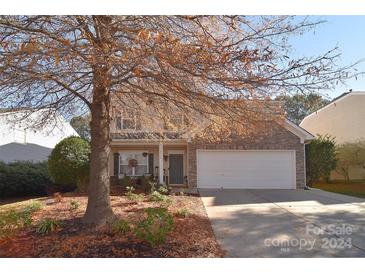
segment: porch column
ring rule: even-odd
[[[158,168],[159,172],[159,182],[162,186],[164,184],[163,179],[163,144],[161,143],[159,143],[159,170]]]

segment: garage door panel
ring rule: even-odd
[[[203,188],[279,188],[286,189],[295,188],[295,157],[293,151],[217,151],[197,150],[198,164],[198,187]]]

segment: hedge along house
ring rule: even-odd
[[[135,177],[142,176],[153,176],[162,184],[166,184],[173,187],[202,188],[284,189],[305,188],[305,161],[304,144],[313,139],[312,135],[300,127],[285,119],[283,123],[273,122],[269,131],[248,137],[242,137],[238,136],[229,142],[205,142],[198,139],[190,132],[180,132],[162,131],[156,132],[148,130],[140,120],[138,115],[132,113],[122,114],[115,111],[110,125],[111,137],[111,156],[109,162],[109,169],[113,179],[129,176]],[[175,121],[183,123],[183,116]]]

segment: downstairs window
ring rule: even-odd
[[[128,176],[142,176],[148,173],[148,159],[147,154],[148,153],[140,151],[142,152],[121,152],[120,155],[120,173],[125,175]]]

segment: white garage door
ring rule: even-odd
[[[291,189],[295,188],[295,155],[294,151],[243,151],[227,150],[223,151],[219,150],[197,150],[197,169],[198,188],[236,188],[259,189],[267,188],[268,189]]]

